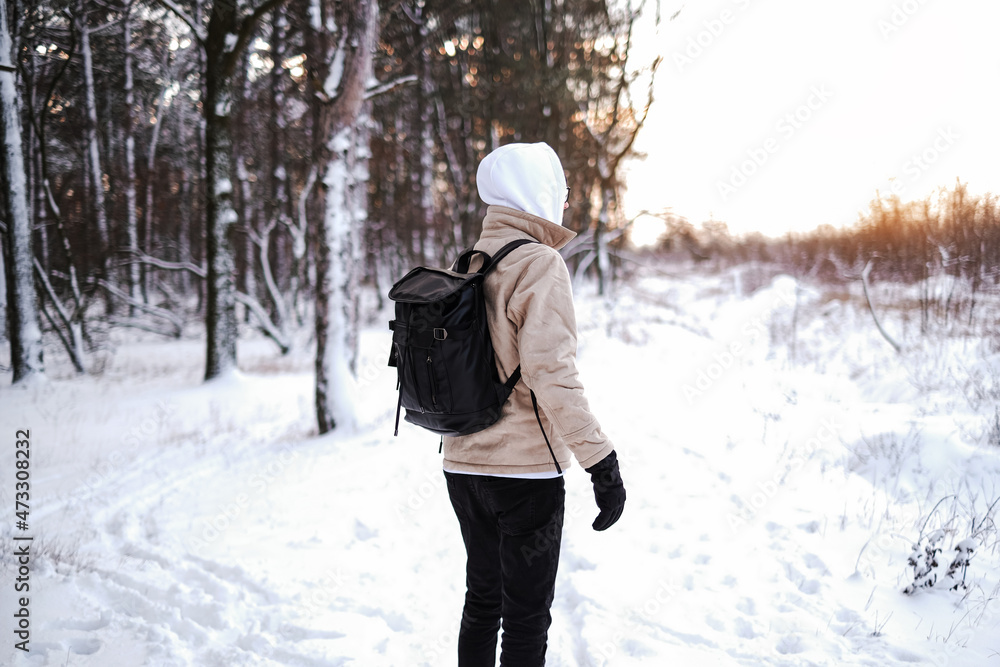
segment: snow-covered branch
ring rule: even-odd
[[[134,261],[166,270],[179,271],[187,271],[201,278],[206,278],[207,274],[207,269],[203,266],[196,265],[189,262],[173,262],[161,259],[142,253],[138,253]]]
[[[368,88],[365,92],[365,99],[367,100],[382,94],[388,93],[400,87],[418,82],[419,78],[417,75],[407,75],[385,82],[381,82],[374,86]]]
[[[897,353],[901,352],[901,346],[886,332],[876,314],[871,300],[868,285],[868,280],[873,264],[874,259],[870,259],[863,270],[860,277],[862,284],[864,294],[870,313],[878,330],[883,337],[894,349]]]
[[[285,335],[275,326],[266,312],[257,300],[244,293],[236,291],[235,296],[236,300],[246,306],[256,317],[260,325],[261,331],[273,340],[278,346],[282,354],[287,354],[291,348],[290,343]]]
[[[40,308],[41,312],[48,322],[59,338],[67,352],[76,371],[81,374],[85,372],[82,360],[70,341],[49,312],[44,301],[40,301]]]
[[[52,285],[47,274],[37,258],[32,258],[35,270],[49,300],[53,305],[65,329],[66,334],[45,307],[44,299],[39,299],[42,312],[61,340],[77,372],[85,373],[82,331],[80,324],[76,317],[79,311],[72,314],[68,313]]]
[[[183,320],[170,311],[143,303],[141,300],[130,297],[127,293],[121,290],[104,280],[98,279],[97,284],[113,295],[121,299],[129,305],[135,308],[164,319],[173,324],[175,330],[174,337],[180,337],[184,324]]]

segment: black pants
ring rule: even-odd
[[[498,630],[503,627],[500,664],[505,667],[543,667],[563,525],[565,490],[563,477],[542,480],[505,478],[446,473],[447,486],[467,550],[467,591],[458,641],[459,667],[494,667]]]

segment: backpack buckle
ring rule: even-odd
[[[435,328],[433,331],[433,335],[435,340],[445,340],[447,337],[447,330],[443,328]]]

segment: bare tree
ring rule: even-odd
[[[19,103],[16,82],[16,70],[11,59],[12,43],[5,2],[0,7],[0,111],[3,121],[2,184],[5,194],[4,216],[6,225],[6,240],[3,244],[7,286],[13,380],[15,384],[44,373],[41,329],[39,325],[37,297],[33,280],[33,255],[31,247],[31,230],[27,198]]]
[[[92,209],[98,236],[99,279],[111,280],[107,270],[108,254],[110,247],[110,238],[105,199],[105,175],[101,167],[100,148],[97,129],[98,123],[96,92],[94,77],[93,55],[90,38],[91,30],[89,26],[86,0],[77,0],[74,16],[74,20],[79,39],[85,86],[86,116],[86,161],[92,193]],[[112,302],[110,296],[106,302],[110,311]]]
[[[207,343],[205,380],[214,378],[236,368],[236,350],[237,334],[235,268],[231,231],[239,218],[233,204],[233,184],[235,177],[231,120],[234,82],[241,56],[263,17],[286,0],[266,0],[245,16],[239,3],[228,0],[214,0],[207,30],[188,16],[171,0],[162,1],[187,23],[205,48],[205,129],[207,260],[208,267],[206,317]]]
[[[134,87],[132,37],[132,18],[133,0],[128,0],[124,10],[122,26],[125,84],[124,134],[126,173],[125,177],[126,205],[126,228],[129,254],[133,259],[137,256],[139,249],[135,148]],[[134,261],[129,263],[128,284],[130,298],[137,301],[141,298],[140,269],[139,263]],[[130,306],[130,315],[135,315],[135,306]]]

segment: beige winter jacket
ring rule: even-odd
[[[533,411],[529,388],[536,392],[541,420],[561,469],[570,467],[570,451],[584,469],[597,463],[613,451],[613,445],[603,433],[586,400],[575,362],[577,347],[576,324],[570,277],[564,261],[557,250],[570,241],[576,233],[539,217],[510,208],[490,205],[476,248],[492,255],[514,239],[531,238],[541,242],[519,247],[504,258],[485,280],[489,327],[502,382],[521,364],[522,377],[504,406],[501,419],[490,428],[465,436],[443,438],[444,466],[446,470],[491,474],[554,472],[555,467]]]

